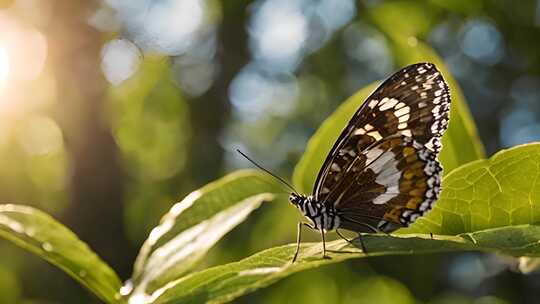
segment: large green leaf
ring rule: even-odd
[[[382,235],[363,235],[365,245],[368,250],[368,255],[364,254],[355,246],[350,245],[344,241],[336,241],[327,243],[330,259],[321,259],[321,243],[307,243],[302,246],[299,260],[294,265],[290,262],[295,250],[294,244],[269,249],[235,263],[219,266],[189,275],[171,283],[156,292],[152,299],[153,303],[223,303],[260,288],[267,286],[280,279],[300,271],[353,258],[360,258],[368,256],[401,255],[475,250],[500,253],[517,256],[540,256],[540,226],[523,225],[484,230],[457,236],[435,236],[434,240],[427,235],[402,235],[396,236]]]
[[[170,281],[178,278],[193,268],[196,264],[217,241],[241,222],[264,201],[272,200],[275,193],[283,192],[279,185],[265,174],[259,171],[247,170],[234,173],[212,183],[192,193],[179,203],[175,204],[167,214],[162,218],[160,225],[153,229],[141,250],[136,263],[132,279],[133,289],[130,297],[135,298],[147,294],[151,294],[157,289],[162,287]]]
[[[435,208],[425,217],[418,220],[416,225],[400,231],[418,234],[376,235],[363,235],[370,256],[405,254],[414,254],[470,250],[487,251],[522,257],[540,257],[540,226],[533,225],[540,217],[540,209],[537,205],[540,200],[540,186],[537,179],[540,174],[540,144],[529,144],[502,151],[488,160],[479,161],[465,165],[444,177],[442,197]],[[150,299],[156,303],[224,302],[256,289],[261,288],[296,272],[326,264],[339,262],[346,259],[365,257],[361,250],[342,241],[328,243],[332,259],[321,259],[321,244],[303,244],[299,263],[291,264],[290,260],[294,252],[294,245],[290,245],[269,249],[239,262],[212,268],[192,274],[170,283],[154,292]],[[429,238],[429,232],[436,233],[434,239]]]
[[[72,232],[45,213],[31,207],[7,204],[9,205],[0,205],[0,236],[31,252],[55,265],[79,282],[106,303],[122,303],[123,301],[117,297],[121,282],[113,270],[104,262],[84,243]]]
[[[434,209],[410,227],[399,231],[403,233],[428,233],[452,235],[496,227],[524,224],[537,224],[540,220],[540,143],[534,143],[520,146],[500,151],[489,159],[477,161],[463,166],[455,170],[444,178],[442,196],[436,203]]]
[[[433,53],[428,51],[427,47],[421,48],[419,42],[415,50],[411,50],[416,56],[410,56],[402,61],[403,65],[415,62],[428,61],[434,62],[441,71],[450,86],[452,97],[451,115],[449,127],[442,139],[443,147],[439,157],[447,173],[461,165],[484,157],[483,147],[477,136],[476,129],[458,85],[448,72],[441,60]],[[354,113],[362,104],[372,91],[376,88],[377,84],[372,84],[362,89],[348,99],[328,118],[323,122],[321,126],[311,138],[308,143],[305,152],[294,170],[293,180],[301,192],[309,193],[313,187],[317,174],[333,144]]]

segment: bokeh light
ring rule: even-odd
[[[288,73],[284,73],[277,75],[263,75],[257,68],[257,66],[247,66],[240,72],[231,85],[229,91],[229,95],[234,108],[237,112],[244,120],[251,121],[259,119],[263,116],[274,115],[284,115],[293,109],[299,92],[298,84],[295,76]]]
[[[264,1],[256,11],[253,17],[253,23],[250,28],[250,33],[253,38],[253,51],[256,57],[261,59],[270,61],[274,64],[278,63],[287,64],[293,64],[298,58],[303,47],[308,34],[308,21],[301,9],[301,1],[277,0],[279,1]]]
[[[39,90],[35,90],[34,94],[30,95],[27,93],[42,85],[40,78],[43,78],[48,49],[47,39],[42,32],[30,24],[28,24],[6,13],[0,12],[0,56],[0,112],[8,115],[2,119],[14,122],[20,117],[33,110],[38,103],[37,101],[43,95],[43,91]]]
[[[504,54],[504,45],[502,36],[495,26],[489,22],[481,20],[472,20],[465,25],[462,34],[462,48],[464,53],[471,58],[481,63],[488,65],[492,65],[499,62]]]
[[[146,51],[157,52],[164,54],[175,55],[179,55],[185,52],[191,47],[197,43],[201,36],[211,29],[215,17],[212,13],[212,10],[208,9],[209,1],[197,0],[171,0],[146,2],[142,1],[126,1],[108,0],[109,5],[116,10],[117,16],[121,22],[127,29],[127,35],[140,47]]]
[[[47,55],[47,42],[45,37],[42,33],[31,26],[21,23],[17,20],[9,16],[0,13],[0,27],[3,31],[0,31],[0,41],[9,59],[11,68],[10,71],[10,77],[15,81],[26,81],[35,80],[40,74],[43,69]]]
[[[200,0],[181,0],[179,1],[161,1],[152,6],[148,12],[147,21],[147,38],[155,40],[151,44],[157,48],[166,50],[172,53],[178,53],[189,47],[191,42],[190,36],[203,24],[204,12],[204,2]]]
[[[27,154],[31,156],[42,155],[57,153],[63,149],[63,136],[60,128],[55,121],[48,117],[41,115],[34,115],[27,118],[26,119],[18,132],[17,140]]]
[[[141,56],[137,47],[129,41],[124,39],[115,39],[105,44],[102,50],[102,58],[101,67],[104,74],[108,81],[114,85],[118,85],[132,76],[136,72],[140,62]]]
[[[219,64],[215,61],[216,44],[215,37],[213,35],[196,47],[190,49],[187,53],[182,56],[175,58],[171,68],[174,80],[184,93],[192,97],[197,97],[203,94],[209,90],[219,72]]]

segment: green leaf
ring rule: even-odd
[[[117,297],[121,282],[113,270],[104,262],[83,242],[71,231],[48,215],[36,209],[25,206],[6,204],[8,205],[0,205],[0,236],[57,266],[84,286],[106,303],[124,303]]]
[[[445,174],[464,164],[484,157],[484,149],[479,138],[473,121],[463,96],[459,87],[439,57],[427,46],[417,41],[413,48],[403,39],[398,36],[393,39],[400,61],[400,65],[404,66],[413,63],[426,61],[435,63],[447,81],[450,87],[452,98],[450,121],[449,127],[442,139],[443,147],[439,158],[445,169]],[[353,115],[378,84],[372,84],[359,91],[348,99],[328,118],[322,124],[308,142],[305,152],[295,168],[293,175],[293,181],[301,192],[308,193],[312,190],[317,174],[334,143]]]
[[[131,297],[139,297],[152,293],[157,289],[162,287],[170,281],[178,278],[193,268],[197,263],[217,241],[241,222],[264,201],[271,201],[274,197],[274,193],[284,192],[275,181],[260,171],[246,170],[236,172],[212,183],[192,193],[179,203],[175,204],[171,209],[162,219],[160,225],[153,229],[143,246],[137,259],[132,279],[133,289]]]
[[[256,254],[241,261],[215,267],[192,274],[171,283],[156,292],[152,299],[154,304],[163,303],[223,303],[255,290],[269,285],[281,279],[297,272],[353,258],[362,258],[367,256],[356,247],[340,240],[327,243],[330,259],[321,259],[321,243],[308,243],[302,244],[299,260],[294,265],[290,262],[295,250],[294,244],[269,249]],[[484,230],[457,236],[435,236],[433,240],[427,235],[364,235],[363,239],[368,251],[368,256],[403,255],[475,250],[500,253],[517,256],[540,256],[540,226],[523,225]]]
[[[444,178],[442,196],[436,203],[433,210],[416,221],[411,227],[399,231],[403,233],[430,233],[451,235],[497,227],[515,225],[540,223],[540,142],[518,146],[507,150],[502,150],[487,160],[481,160],[463,166],[455,170]]]
[[[516,147],[500,152],[488,160],[478,161],[465,165],[451,173],[444,179],[442,197],[433,210],[424,217],[420,218],[415,225],[399,232],[416,234],[378,235],[362,235],[370,256],[429,253],[472,250],[493,252],[520,257],[540,258],[540,226],[533,225],[540,217],[540,208],[535,204],[540,204],[540,186],[537,181],[540,174],[540,143]],[[358,244],[350,245],[343,241],[328,242],[331,259],[321,259],[321,244],[303,244],[299,262],[294,264],[289,263],[296,248],[294,244],[274,248],[264,251],[239,262],[215,267],[188,275],[156,290],[150,297],[154,303],[180,303],[203,302],[219,303],[229,301],[241,295],[266,286],[280,279],[299,271],[352,258],[359,258],[367,256],[358,249]],[[437,234],[434,239],[430,239],[429,232]]]

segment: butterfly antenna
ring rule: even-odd
[[[295,194],[299,194],[298,193],[291,184],[290,184],[282,178],[280,177],[258,164],[253,160],[241,151],[238,149],[236,149],[236,151],[249,161],[258,168],[265,172],[271,176],[275,178],[292,190]]]

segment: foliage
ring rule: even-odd
[[[78,239],[75,234],[46,214],[31,207],[7,204],[8,205],[0,205],[0,236],[37,255],[60,268],[82,284],[102,300],[108,303],[114,303],[121,302],[115,297],[122,283],[113,270],[98,257],[85,243]]]
[[[235,172],[192,193],[179,203],[174,205],[148,237],[139,254],[132,277],[120,292],[120,281],[114,272],[69,230],[47,215],[33,208],[14,205],[0,205],[0,235],[62,269],[107,303],[164,303],[225,302],[301,271],[354,258],[364,258],[368,256],[401,255],[462,251],[484,251],[535,260],[540,254],[540,226],[536,226],[539,216],[540,187],[537,182],[540,171],[540,144],[523,145],[502,151],[487,160],[468,161],[480,158],[483,152],[462,96],[458,93],[454,97],[453,117],[449,132],[445,135],[442,162],[449,169],[444,179],[441,198],[432,211],[409,228],[403,229],[394,235],[362,235],[368,252],[360,252],[357,239],[351,244],[341,240],[329,242],[330,259],[321,259],[321,243],[303,243],[298,263],[290,263],[296,244],[287,245],[264,250],[240,261],[196,271],[196,267],[207,251],[227,233],[247,218],[249,214],[263,203],[274,199],[283,192],[282,186],[262,172],[250,170]],[[312,138],[294,173],[294,182],[306,193],[311,188],[318,168],[335,138],[352,114],[372,89],[373,85],[362,90],[347,101],[331,116],[327,119]],[[471,145],[465,154],[461,146],[465,144]]]

